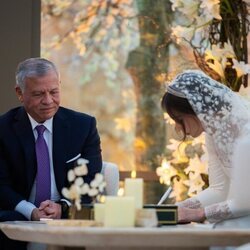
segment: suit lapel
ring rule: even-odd
[[[23,152],[24,150],[25,163],[25,167],[28,185],[28,190],[31,190],[31,188],[33,184],[36,173],[36,168],[35,147],[35,141],[34,136],[30,122],[27,114],[23,107],[21,108],[20,108],[15,117],[15,121],[13,124],[14,129],[19,139],[22,146]]]
[[[53,161],[55,177],[57,188],[60,194],[62,188],[65,184],[65,177],[68,169],[66,163],[70,156],[70,126],[65,115],[60,108],[54,117],[53,122],[53,149],[52,147],[53,155]],[[21,143],[22,148],[24,153],[25,161],[25,167],[28,184],[28,190],[31,190],[36,175],[37,167],[35,152],[35,140],[31,125],[27,114],[24,108],[20,108],[20,109],[15,117],[15,121],[13,124],[14,129]]]
[[[67,118],[60,108],[54,117],[53,122],[53,161],[55,177],[57,188],[59,192],[60,193],[65,184],[65,178],[67,175],[67,171],[66,162],[69,156],[70,148],[70,126],[68,122],[67,123]]]

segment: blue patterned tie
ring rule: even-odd
[[[38,132],[38,137],[36,141],[36,147],[37,167],[36,188],[36,193],[35,204],[38,208],[40,205],[40,203],[48,199],[50,199],[51,193],[51,189],[50,168],[50,164],[48,148],[45,140],[43,136],[43,134],[46,129],[47,128],[43,125],[38,125],[40,126],[36,126],[37,134]]]

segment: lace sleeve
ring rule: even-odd
[[[216,204],[211,205],[207,207],[205,207],[205,213],[207,220],[211,223],[212,223],[228,219],[233,217],[233,214],[231,210],[228,202],[226,201],[227,202],[223,202]]]
[[[176,205],[180,206],[181,207],[194,208],[192,209],[201,208],[202,206],[202,205],[200,201],[194,198],[191,198],[187,199],[181,202],[176,203]]]
[[[249,180],[250,170],[249,166],[250,158],[249,151],[250,153],[250,142],[248,138],[250,138],[250,123],[249,125],[249,129],[245,127],[245,133],[237,142],[234,149],[233,160],[233,166],[231,174],[230,183],[231,181],[230,189],[227,193],[227,196],[223,199],[223,195],[218,201],[211,204],[203,204],[209,202],[202,202],[203,198],[209,197],[210,201],[212,200],[212,196],[208,196],[201,193],[202,196],[197,195],[195,198],[191,198],[179,203],[178,205],[187,207],[191,208],[195,208],[204,207],[207,220],[212,223],[244,215],[250,214],[250,201],[249,196],[250,184]],[[209,188],[214,190],[214,186],[220,187],[221,184],[214,184],[217,182],[210,184],[213,186]],[[225,176],[220,180],[227,179],[229,184],[229,177]],[[202,191],[206,193],[206,190]]]
[[[230,208],[229,202],[225,201],[226,202],[223,202],[215,204],[205,207],[205,215],[207,220],[211,223],[217,222],[219,221],[228,219],[233,217],[233,214]],[[198,200],[194,198],[191,198],[181,202],[175,204],[181,207],[185,207],[194,209],[201,208],[202,206],[201,202]]]
[[[250,153],[250,132],[250,124],[248,124],[248,128],[246,125],[243,129],[244,133],[238,140],[235,145],[232,160],[231,184],[227,199],[226,201],[222,202],[209,206],[205,207],[205,213],[207,218],[209,222],[214,222],[244,215],[250,214],[250,195],[249,197],[250,183],[249,178],[250,174],[250,170],[249,166],[250,158],[249,151]]]
[[[221,202],[225,200],[227,196],[229,188],[229,179],[226,175],[214,149],[213,140],[210,136],[206,135],[206,142],[207,150],[209,158],[209,187],[205,190],[204,190],[194,197],[185,200],[181,202],[176,203],[176,205],[184,207],[193,208],[199,208],[208,206],[217,203]]]

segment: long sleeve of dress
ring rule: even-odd
[[[188,199],[180,203],[180,205],[192,208],[204,207],[207,220],[210,222],[215,222],[243,215],[250,214],[250,197],[249,193],[250,187],[250,183],[249,179],[250,173],[250,134],[246,136],[246,133],[245,136],[240,138],[235,145],[232,158],[232,165],[230,169],[229,177],[225,174],[215,151],[214,152],[212,141],[208,137],[207,144],[207,148],[209,155],[209,178],[210,186],[193,198]]]
[[[230,180],[227,174],[226,173],[223,165],[219,159],[216,151],[214,145],[213,140],[210,136],[206,135],[206,144],[208,156],[208,169],[209,183],[209,187],[200,193],[195,197],[199,200],[203,207],[219,202],[226,200],[228,193]]]
[[[250,173],[250,134],[244,134],[244,136],[239,139],[235,145],[232,158],[231,183],[227,200],[223,202],[218,203],[205,208],[206,215],[209,221],[213,222],[226,219],[233,217],[237,217],[250,214],[250,197],[249,193],[250,187],[250,183],[249,179]]]
[[[228,195],[229,185],[230,181],[229,178],[225,172],[222,164],[220,161],[214,148],[213,141],[210,136],[206,136],[206,144],[208,155],[208,160],[209,182],[209,187],[198,194],[194,197],[188,199],[182,202],[178,203],[179,206],[190,207],[188,208],[210,207],[210,205],[219,203],[226,200]],[[207,217],[213,217],[215,212],[219,209],[217,207],[209,209],[208,208]]]

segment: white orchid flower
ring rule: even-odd
[[[222,44],[221,43],[214,45],[212,45],[212,49],[214,53],[215,54],[219,55],[220,58],[226,57],[229,58],[233,58],[235,57],[235,53],[229,40],[227,44],[225,41],[222,48]]]
[[[77,165],[81,166],[79,165],[85,165],[89,163],[89,161],[88,160],[83,158],[79,158],[77,161]]]
[[[225,79],[224,70],[225,70],[226,62],[226,58],[222,58],[222,62],[217,61],[219,60],[214,60],[213,63],[209,62],[207,62],[207,65],[217,73],[221,76],[222,79]]]
[[[75,167],[74,170],[76,176],[84,176],[88,174],[88,169],[86,165],[84,163],[83,165]]]
[[[90,186],[94,188],[98,187],[103,181],[103,175],[99,173],[98,172],[95,176],[95,179],[91,181]]]
[[[175,178],[173,181],[173,190],[171,194],[170,193],[170,198],[175,197],[176,199],[176,201],[180,201],[182,200],[181,196],[182,198],[182,193],[185,188],[184,183],[183,185],[183,180],[181,178],[177,179],[179,178]]]
[[[95,175],[95,180],[99,183],[103,182],[104,178],[102,174],[98,173]]]
[[[80,195],[80,188],[77,186],[73,184],[72,184],[69,189],[65,188],[62,189],[62,194],[67,198],[71,200],[75,200],[74,201],[78,199],[79,199]]]
[[[99,188],[99,192],[103,193],[106,186],[106,182],[103,182],[99,185],[98,190]]]
[[[64,187],[62,190],[62,192],[63,196],[69,199],[70,199],[69,195],[70,196],[69,194],[69,190],[68,189]]]
[[[169,163],[166,159],[163,159],[161,165],[161,166],[156,169],[156,173],[160,178],[160,182],[165,184],[170,185],[171,179],[174,176],[178,174],[176,169],[172,166]]]
[[[196,27],[196,30],[200,30],[204,31],[199,33],[203,33],[204,38],[205,37],[208,37],[208,25],[210,24],[214,17],[208,12],[203,11],[203,13],[201,9],[200,10],[200,15],[196,15],[194,18],[195,22],[193,22],[192,26]]]
[[[172,27],[172,31],[173,37],[174,35],[177,39],[177,43],[178,43],[182,40],[179,38],[184,38],[189,41],[191,41],[194,35],[194,28],[190,27],[185,27],[177,25],[178,26]]]
[[[236,57],[235,54],[234,50],[229,40],[228,41],[227,43],[224,43],[223,53],[224,57],[230,58],[234,58]]]
[[[205,59],[206,61],[211,60],[215,60],[220,61],[221,59],[221,53],[218,53],[218,51],[215,46],[211,46],[213,47],[210,49],[206,49],[205,54]]]
[[[170,169],[165,169],[162,167],[158,167],[156,170],[156,174],[161,178],[161,182],[166,184],[170,184],[170,180],[172,176],[171,177],[171,173]]]
[[[90,182],[90,186],[93,188],[97,188],[99,184],[99,182],[95,179]]]
[[[192,146],[194,146],[196,144],[200,144],[204,145],[205,143],[205,133],[202,133],[201,136],[194,138],[193,138],[192,142]]]
[[[245,62],[241,61],[240,62],[235,59],[233,59],[233,67],[236,71],[237,72],[237,76],[238,78],[242,76],[242,75],[249,74],[250,72],[250,64],[245,64]]]
[[[192,20],[194,17],[194,16],[198,15],[199,3],[199,1],[195,0],[184,0],[182,4],[183,6],[184,7],[179,7],[179,11],[180,11],[184,14],[190,19]]]
[[[198,156],[196,155],[194,158],[190,159],[189,166],[187,168],[186,167],[184,171],[187,175],[188,174],[191,172],[193,173],[193,177],[196,177],[202,174],[207,174],[208,172],[207,164],[204,164]]]
[[[179,9],[182,5],[183,7],[183,0],[171,0],[169,1],[173,4],[172,5],[171,7],[174,12],[176,10],[174,9]]]
[[[74,183],[76,184],[74,185],[81,187],[79,186],[83,185],[84,181],[82,177],[78,177],[76,178]]]
[[[157,167],[156,169],[156,173],[158,176],[162,176],[164,174],[164,170],[163,167]]]
[[[69,183],[70,182],[74,181],[76,177],[74,171],[75,170],[70,169],[68,172],[67,176],[68,178]]]
[[[78,198],[75,202],[76,207],[78,211],[81,210],[81,200],[79,199]]]
[[[86,183],[84,183],[81,187],[81,194],[83,195],[88,194],[88,193],[90,189],[88,184]]]
[[[97,195],[98,193],[98,189],[94,188],[93,188],[88,191],[88,195],[92,197]]]
[[[204,9],[204,13],[208,13],[208,15],[210,15],[214,18],[220,20],[222,19],[220,15],[220,0],[202,0],[202,2],[200,6],[200,8]]]
[[[183,181],[184,184],[189,187],[188,194],[191,196],[202,191],[204,184],[205,184],[200,175],[196,175],[192,173],[189,173],[189,180],[187,180]]]
[[[173,151],[177,150],[180,144],[180,142],[172,138],[169,140],[170,144],[166,146],[168,149]]]
[[[70,199],[75,200],[79,199],[81,193],[80,192],[80,187],[76,185],[72,184],[74,185],[71,185],[69,190],[70,194],[71,199],[70,197]]]
[[[211,60],[217,60],[218,62],[222,62],[222,60],[226,61],[226,58],[235,58],[235,54],[231,45],[230,42],[222,44],[225,47],[221,47],[221,44],[213,45],[211,46],[211,50],[209,49],[208,48],[205,52],[205,59],[206,61]]]
[[[203,29],[212,21],[213,17],[212,15],[211,17],[211,14],[207,12],[204,12],[200,15],[195,17],[196,23],[196,27],[201,27]]]

